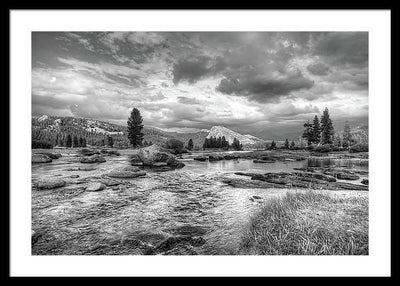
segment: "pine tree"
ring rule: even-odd
[[[109,147],[113,147],[114,143],[114,141],[112,137],[110,136],[108,136],[107,139],[107,144]]]
[[[225,136],[222,136],[221,142],[222,148],[229,148],[229,143],[226,139]]]
[[[307,140],[307,144],[310,145],[313,141],[313,126],[308,120],[304,125],[305,128],[303,133],[302,136],[304,138]]]
[[[142,143],[142,142],[144,134],[142,132],[143,126],[142,121],[143,123],[142,115],[141,117],[140,112],[137,108],[133,108],[127,123],[128,129],[128,138],[133,147],[135,148],[143,144]]]
[[[287,138],[285,140],[285,144],[284,145],[285,149],[289,149],[289,142]]]
[[[313,122],[313,124],[312,129],[313,127],[312,134],[312,142],[316,144],[319,144],[321,139],[321,133],[320,122],[317,115],[315,115]]]
[[[351,140],[352,140],[350,131],[350,127],[347,121],[345,123],[343,137],[343,147],[347,147],[346,148],[350,146],[351,144]]]
[[[74,135],[73,138],[73,148],[77,148],[78,146],[78,139],[76,135]]]
[[[59,146],[63,147],[64,145],[64,140],[62,135],[60,133],[60,136],[58,138],[59,142],[58,140],[58,146]]]
[[[321,141],[322,145],[328,144],[332,144],[333,142],[334,129],[333,126],[331,118],[330,120],[329,112],[328,108],[325,108],[321,117]]]
[[[276,149],[276,144],[274,140],[271,142],[271,149]]]
[[[290,148],[293,149],[295,148],[295,144],[293,140],[290,145]]]
[[[193,141],[190,137],[188,144],[187,148],[188,146],[188,150],[192,150],[193,148]]]
[[[66,138],[66,141],[65,146],[69,148],[72,147],[72,139],[70,134],[68,134]]]
[[[231,146],[234,150],[242,150],[243,147],[239,140],[236,138],[235,137]]]
[[[209,139],[207,138],[206,137],[203,144],[203,147],[204,149],[209,148],[210,143],[209,145]]]
[[[217,142],[217,146],[215,147],[220,148],[222,147],[222,141],[221,137],[218,137]]]

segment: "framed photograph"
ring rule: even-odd
[[[12,10],[10,14],[11,140],[10,240],[11,276],[390,276],[390,10],[152,10]]]

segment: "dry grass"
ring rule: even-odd
[[[261,211],[251,219],[249,230],[244,235],[238,254],[247,255],[368,255],[368,197],[355,197],[341,198],[311,191],[304,193],[287,193],[285,197],[272,199],[268,201]]]

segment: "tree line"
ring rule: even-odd
[[[332,121],[330,117],[328,108],[325,108],[322,115],[320,120],[316,114],[311,124],[308,120],[304,125],[304,131],[302,135],[307,141],[307,145],[309,146],[313,144],[320,145],[333,144],[335,131],[334,130]]]

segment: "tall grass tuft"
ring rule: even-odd
[[[248,231],[244,234],[238,253],[244,255],[368,255],[368,197],[351,197],[344,198],[334,197],[327,194],[310,191],[305,193],[287,193],[283,198],[275,198],[268,201],[260,212],[251,219]]]

